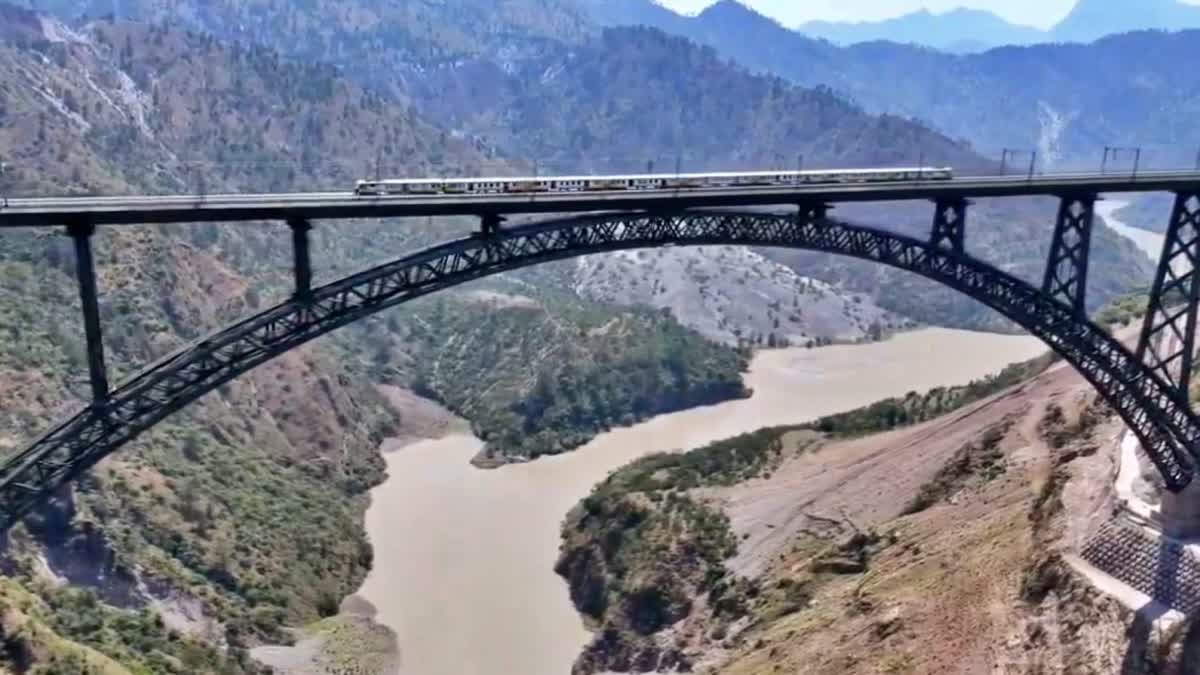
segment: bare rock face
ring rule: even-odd
[[[877,338],[888,330],[904,326],[907,322],[877,306],[866,298],[802,275],[745,247],[701,247],[627,252],[579,259],[575,277],[576,291],[585,298],[628,305],[638,304],[669,310],[681,323],[714,340],[728,344],[772,347]]]
[[[46,573],[61,582],[93,589],[107,604],[124,608],[140,608],[146,604],[146,598],[140,589],[136,572],[121,561],[103,534],[91,521],[76,522],[76,506],[73,490],[68,489],[28,519],[27,526],[38,544]]]

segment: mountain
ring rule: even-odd
[[[960,8],[942,13],[934,13],[922,10],[891,19],[875,22],[835,23],[815,21],[802,24],[795,29],[800,33],[842,45],[878,41],[920,45],[951,52],[978,52],[995,46],[1027,44],[1048,40],[1047,34],[1035,28],[1010,23],[987,11]],[[729,3],[736,0],[722,0]]]
[[[1079,0],[1071,12],[1054,27],[1051,34],[1055,40],[1067,42],[1090,42],[1107,35],[1147,29],[1174,30],[1200,28],[1200,7],[1175,0]]]
[[[338,0],[334,2],[296,2],[292,0],[211,0],[199,2],[194,0],[15,0],[23,5],[71,21],[115,16],[147,24],[168,25],[210,35],[226,43],[264,46],[290,59],[336,64],[373,88],[392,88],[414,64],[444,63],[484,53],[512,57],[547,40],[571,42],[594,30],[583,11],[566,0],[457,0],[435,3],[424,0]]]
[[[890,165],[915,161],[923,148],[928,160],[979,166],[981,160],[966,149],[918,122],[889,115],[873,116],[823,88],[805,89],[776,78],[755,75],[722,60],[715,51],[646,27],[611,28],[579,45],[555,47],[519,62],[499,63],[487,56],[428,70],[409,78],[411,96],[429,117],[447,121],[462,131],[485,137],[507,153],[540,159],[548,171],[639,170],[650,159],[670,167],[678,157],[688,169],[794,165],[799,153],[815,165]]]
[[[1196,33],[1139,32],[1107,37],[1091,44],[1044,44],[993,49],[980,54],[954,55],[911,45],[877,42],[841,47],[794,32],[740,4],[726,0],[692,18],[679,17],[659,23],[661,29],[711,47],[753,71],[777,75],[806,87],[823,86],[873,112],[919,118],[952,138],[968,139],[980,154],[998,159],[1003,148],[1036,149],[1043,168],[1097,167],[1104,145],[1142,146],[1144,166],[1192,165],[1200,142],[1200,91],[1180,74],[1176,64],[1188,61]]]
[[[998,47],[1060,42],[1090,43],[1102,37],[1149,29],[1173,31],[1200,27],[1200,7],[1175,0],[1078,0],[1070,13],[1050,30],[1045,31],[1034,27],[1011,23],[990,12],[963,7],[935,13],[924,9],[881,21],[847,22],[809,21],[791,29],[779,25],[780,29],[843,46],[874,42],[885,42],[931,48],[948,53],[975,53]],[[653,26],[672,33],[685,34],[693,20],[710,24],[736,16],[738,12],[755,12],[737,0],[720,0],[693,17],[683,16],[651,0],[576,0],[598,24],[606,26],[631,25]],[[727,27],[728,32],[736,35],[741,29],[737,24]]]

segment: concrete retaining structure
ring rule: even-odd
[[[1104,524],[1088,542],[1081,553],[1082,559],[1097,568],[1165,606],[1190,615],[1200,610],[1200,545],[1186,543],[1158,533],[1139,525],[1118,518]]]

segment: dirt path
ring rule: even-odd
[[[966,407],[952,414],[918,426],[859,439],[832,443],[823,448],[788,460],[768,479],[756,479],[731,488],[710,491],[710,495],[723,501],[740,542],[738,553],[728,564],[730,569],[745,576],[758,576],[776,555],[806,529],[821,529],[823,522],[848,520],[863,528],[899,516],[922,486],[932,478],[960,448],[978,437],[982,430],[1009,417],[1020,415],[1029,404],[1014,390]],[[1062,371],[1062,380],[1075,380],[1071,371]]]

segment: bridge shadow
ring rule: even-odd
[[[1156,623],[1172,611],[1182,611],[1184,603],[1181,597],[1178,577],[1179,565],[1183,552],[1179,543],[1163,535],[1158,538],[1158,545],[1153,567],[1152,597],[1145,605],[1136,611],[1134,620],[1128,630],[1128,642],[1119,673],[1123,675],[1157,675],[1165,671],[1156,662],[1155,644],[1153,640]],[[1192,664],[1193,669],[1188,669],[1188,661],[1184,659],[1184,673],[1196,673],[1195,667],[1200,666],[1200,660]],[[1193,646],[1193,651],[1200,650],[1200,644]]]
[[[1200,615],[1193,615],[1191,619],[1191,624],[1183,639],[1180,675],[1200,675]]]

